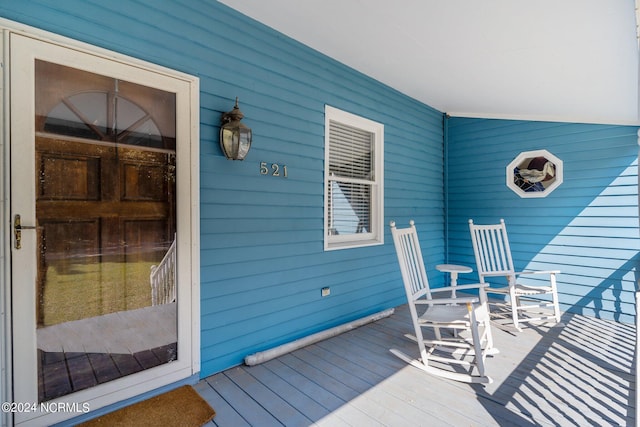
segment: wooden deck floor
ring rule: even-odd
[[[65,352],[44,352],[38,349],[38,390],[40,402],[46,401],[75,392],[82,390],[166,363],[177,359],[177,342],[146,350],[131,354],[105,353]]]
[[[216,416],[207,426],[440,426],[588,426],[635,425],[633,364],[635,327],[629,325],[572,315],[563,315],[563,326],[546,327],[534,326],[516,334],[494,328],[496,345],[502,352],[488,360],[488,371],[495,382],[487,385],[470,385],[436,378],[406,364],[387,351],[393,347],[417,356],[417,346],[402,336],[412,330],[407,306],[400,306],[392,316],[253,367],[238,366],[200,381],[195,387],[216,411]]]
[[[177,352],[176,307],[175,303],[171,303],[118,312],[58,324],[37,329],[38,359],[39,401],[46,401],[62,396],[175,360]]]

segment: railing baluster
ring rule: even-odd
[[[176,282],[175,278],[176,252],[176,241],[175,237],[173,242],[159,265],[155,265],[151,267],[150,278],[150,282],[152,293],[152,305],[157,305],[169,303],[175,301],[176,297]]]

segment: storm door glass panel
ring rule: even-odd
[[[36,178],[36,212],[39,247],[36,298],[39,399],[45,401],[177,360],[177,340],[175,271],[176,201],[176,101],[173,93],[43,61],[36,60],[35,170]]]

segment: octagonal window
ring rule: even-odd
[[[509,188],[521,197],[526,198],[545,197],[561,184],[563,180],[563,164],[561,160],[546,150],[534,150],[520,153],[506,168],[506,183]]]

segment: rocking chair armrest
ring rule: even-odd
[[[478,297],[457,297],[455,298],[436,298],[428,300],[423,299],[414,301],[415,304],[430,305],[458,304],[472,303],[473,304],[479,303],[480,301]]]

